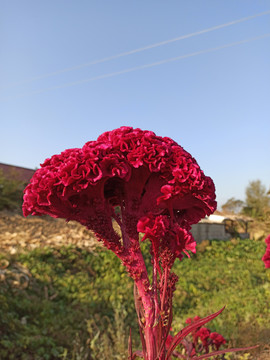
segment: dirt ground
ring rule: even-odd
[[[72,221],[68,223],[62,219],[54,219],[46,216],[42,217],[30,216],[26,218],[21,215],[7,212],[2,210],[0,213],[0,251],[7,251],[13,253],[23,250],[30,250],[38,247],[49,246],[60,247],[64,245],[75,245],[82,248],[86,248],[91,251],[100,245],[91,232],[84,227],[77,223]]]
[[[42,246],[47,246],[60,247],[64,245],[75,245],[82,248],[86,248],[90,251],[101,245],[90,231],[76,222],[72,221],[68,223],[62,219],[55,219],[48,216],[40,217],[34,216],[30,216],[26,218],[19,214],[6,211],[0,211],[0,251],[7,251],[11,253],[15,253],[19,250],[30,250]],[[249,229],[250,237],[256,240],[263,240],[270,232],[270,223],[260,223],[256,221],[252,221],[249,225]]]
[[[262,240],[266,238],[270,233],[270,222],[269,220],[265,222],[261,222],[255,221],[254,222],[250,224],[249,230],[250,234],[250,238],[257,240]]]

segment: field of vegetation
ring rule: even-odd
[[[126,274],[123,266],[113,253],[105,250],[95,242],[93,234],[74,221],[67,224],[64,220],[33,217],[26,219],[21,216],[23,192],[27,182],[12,166],[7,174],[5,166],[0,172],[0,360],[122,360],[133,357],[127,354],[129,330],[132,331],[133,349],[140,347],[139,332],[133,298],[133,282]],[[217,311],[225,305],[225,310],[207,326],[211,331],[221,333],[227,340],[226,347],[245,347],[260,344],[255,350],[240,354],[227,354],[218,358],[224,360],[270,360],[270,269],[265,269],[262,257],[265,251],[264,239],[270,232],[270,191],[258,180],[254,180],[246,187],[246,201],[230,198],[222,207],[223,214],[244,216],[249,225],[249,231],[252,239],[241,240],[237,238],[241,229],[236,226],[230,233],[236,237],[229,241],[207,240],[198,245],[196,254],[175,263],[173,270],[179,278],[173,300],[174,318],[170,335],[176,335],[184,326],[187,318],[204,317]],[[149,243],[143,242],[146,265],[150,267]],[[114,207],[116,192],[111,190],[112,182],[103,195],[110,196]],[[155,354],[151,336],[145,337],[151,353]],[[77,189],[85,188],[82,181]],[[124,203],[122,197],[117,204]],[[89,198],[89,204],[96,203]],[[156,318],[155,326],[161,320]],[[159,290],[153,285],[154,292]],[[163,325],[167,322],[162,317]],[[147,183],[145,190],[151,186]],[[167,283],[164,279],[164,289]]]
[[[64,359],[68,360],[99,359],[127,359],[127,338],[131,326],[133,336],[134,348],[140,345],[133,301],[133,285],[120,262],[113,254],[98,247],[93,250],[73,245],[55,247],[51,245],[12,253],[3,250],[0,257],[0,359],[45,360]],[[219,317],[207,325],[211,330],[221,333],[228,341],[227,346],[245,346],[260,344],[260,348],[249,354],[236,355],[226,355],[226,359],[269,359],[270,333],[270,272],[265,269],[261,258],[265,250],[264,241],[234,239],[230,241],[206,241],[199,245],[197,254],[176,263],[174,269],[179,278],[174,298],[174,318],[172,334],[184,326],[186,317],[202,316],[215,312],[226,304],[226,308]]]

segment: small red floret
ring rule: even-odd
[[[270,268],[270,236],[269,234],[265,240],[266,245],[267,245],[265,253],[263,257],[262,258],[263,263],[264,261],[265,267],[266,268]]]

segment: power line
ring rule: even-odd
[[[98,80],[112,77],[144,69],[149,68],[176,61],[216,51],[235,46],[246,43],[265,38],[270,37],[270,33],[267,33],[260,36],[254,37],[236,42],[231,43],[220,46],[199,51],[167,59],[156,62],[135,67],[126,69],[119,71],[106,74],[90,78],[68,83],[60,85],[42,89],[35,91],[23,94],[19,94],[13,97],[8,97],[0,99],[2,101],[34,95],[54,90],[61,89],[94,81]]]
[[[259,17],[270,14],[270,10],[250,16],[219,25],[188,34],[156,43],[152,44],[139,48],[124,52],[114,55],[82,64],[53,72],[41,75],[19,83],[13,84],[9,86],[21,85],[42,79],[58,75],[64,73],[98,64],[120,58],[126,56],[141,52],[158,47],[189,38],[200,35],[220,29],[253,19]]]

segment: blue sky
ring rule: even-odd
[[[269,188],[270,182],[270,37],[260,37],[270,33],[270,13],[174,42],[88,66],[79,66],[98,60],[238,20],[270,10],[270,1],[239,0],[143,1],[106,0],[102,1],[74,0],[41,1],[31,0],[0,0],[0,79],[0,115],[2,123],[0,137],[0,162],[32,168],[37,167],[48,157],[67,148],[80,147],[87,141],[96,139],[102,132],[126,125],[154,131],[158,135],[171,137],[194,156],[205,173],[213,178],[216,185],[219,206],[231,197],[245,199],[245,189],[250,181],[259,179]],[[199,54],[174,61],[122,73],[126,70],[193,53]],[[119,73],[121,74],[102,78],[103,75]],[[224,45],[232,45],[219,49]]]

